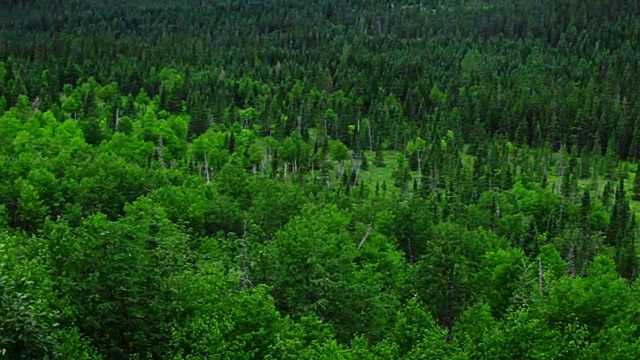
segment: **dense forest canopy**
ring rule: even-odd
[[[568,0],[374,1],[370,0],[186,1],[7,0],[0,5],[0,356],[14,359],[636,359],[640,357],[640,294],[637,250],[640,179],[640,1]]]

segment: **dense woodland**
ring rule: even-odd
[[[395,0],[178,1],[6,0],[0,6],[0,358],[19,359],[640,359],[640,290],[637,247],[640,186],[640,0]]]

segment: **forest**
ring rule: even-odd
[[[640,190],[640,0],[246,0],[111,0],[7,0],[0,2],[0,359],[408,359],[640,359],[640,284],[637,280]]]

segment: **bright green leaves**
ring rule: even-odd
[[[176,69],[170,68],[163,68],[158,75],[162,87],[170,92],[174,91],[178,87],[182,86],[184,80],[182,76]]]
[[[473,280],[479,269],[481,258],[488,249],[496,248],[499,243],[494,234],[483,230],[469,231],[454,223],[443,223],[435,226],[432,237],[427,243],[425,253],[417,264],[417,277],[416,286],[420,297],[431,309],[440,323],[451,331],[456,318],[462,311],[465,303],[469,302],[475,292]]]
[[[492,309],[493,313],[499,315],[505,312],[511,306],[511,299],[516,288],[518,279],[521,275],[521,267],[524,261],[526,261],[522,252],[514,249],[499,249],[496,251],[490,251],[485,254],[481,261],[480,270],[476,278],[477,283],[475,285],[478,292],[481,293],[487,305]]]
[[[70,96],[64,101],[62,105],[62,109],[69,115],[76,113],[80,108],[80,106],[78,102],[74,97]]]
[[[214,263],[203,264],[196,270],[175,274],[168,282],[181,305],[181,309],[175,322],[179,327],[174,328],[171,342],[177,357],[188,359],[198,359],[203,357],[244,359],[263,358],[271,353],[271,347],[278,342],[280,337],[287,338],[286,331],[290,325],[288,320],[281,318],[263,285],[247,291],[239,291],[240,278],[225,273],[224,269]]]
[[[9,359],[25,359],[42,358],[47,355],[51,356],[58,343],[57,334],[59,315],[56,309],[53,286],[46,269],[40,257],[32,258],[29,249],[33,245],[30,240],[8,235],[5,231],[0,231],[0,354]]]
[[[437,106],[444,106],[447,102],[447,94],[440,89],[437,84],[434,84],[430,92],[429,99]]]
[[[19,219],[18,224],[27,231],[32,231],[38,228],[44,221],[44,219],[48,212],[48,209],[40,198],[39,194],[35,187],[25,180],[20,182],[19,198],[16,211],[16,215]]]
[[[325,321],[334,325],[338,338],[345,341],[349,340],[353,334],[361,333],[372,339],[380,340],[385,334],[385,329],[389,329],[393,306],[396,302],[394,293],[385,288],[385,280],[379,272],[373,270],[381,264],[369,263],[358,264],[358,253],[356,241],[361,241],[361,236],[354,239],[347,230],[348,218],[345,214],[334,207],[323,208],[313,206],[305,209],[300,216],[296,217],[266,245],[264,258],[261,265],[265,272],[265,280],[272,288],[272,293],[279,309],[297,319],[308,313],[316,314]],[[363,246],[374,246],[373,242]]]
[[[64,223],[50,224],[44,232],[51,263],[61,296],[68,298],[73,306],[75,319],[81,330],[90,337],[93,342],[101,344],[101,349],[111,357],[133,352],[155,352],[161,350],[169,336],[162,324],[170,321],[167,317],[173,313],[170,293],[164,284],[166,277],[181,270],[185,264],[187,240],[166,218],[163,211],[148,200],[142,199],[127,207],[127,216],[116,222],[111,222],[101,214],[85,219],[79,227],[73,229]]]

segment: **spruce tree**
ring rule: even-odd
[[[271,176],[275,177],[278,173],[279,169],[279,157],[278,152],[274,150],[274,152],[271,161]],[[325,167],[322,169],[324,170],[327,168]]]
[[[610,205],[611,197],[611,193],[613,190],[613,186],[611,182],[612,181],[607,181],[604,188],[602,196],[602,202],[603,204],[607,209]]]
[[[576,250],[576,261],[579,274],[583,274],[586,270],[587,264],[591,259],[592,247],[590,241],[589,216],[591,205],[590,193],[588,189],[585,189],[582,196],[581,203],[581,220],[578,243]]]
[[[369,165],[367,157],[365,152],[363,150],[361,153],[361,162],[360,166],[361,170],[369,170]]]
[[[634,182],[632,192],[632,198],[633,200],[640,201],[640,163],[638,163],[634,179]]]
[[[231,154],[235,153],[236,149],[236,139],[234,133],[231,133],[228,143],[228,150],[230,154]]]
[[[626,197],[626,193],[624,187],[624,179],[620,179],[618,187],[615,194],[615,201],[613,207],[610,224],[607,233],[607,239],[610,245],[620,246],[621,242],[625,237],[627,228],[629,221],[629,216],[630,210],[629,203]]]
[[[375,154],[375,165],[378,167],[384,167],[386,166],[384,160],[384,153],[380,146],[377,147]]]
[[[397,168],[393,171],[392,175],[394,180],[394,185],[401,190],[403,194],[406,194],[408,190],[408,183],[411,179],[411,175],[410,170],[407,159],[404,156],[400,155],[398,157],[398,163]]]
[[[628,155],[628,159],[634,161],[640,159],[640,116],[635,122],[632,137],[631,143],[629,149]]]
[[[565,170],[562,178],[561,189],[561,195],[565,198],[569,199],[571,197],[572,193],[573,186],[572,185],[572,175],[571,171]]]

